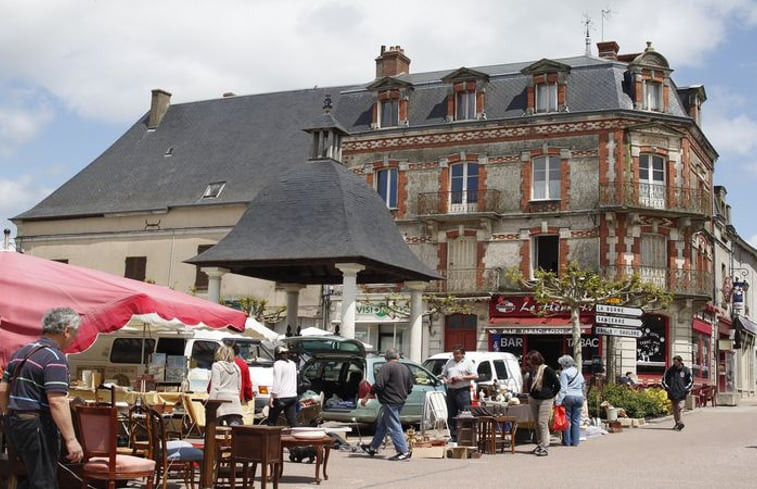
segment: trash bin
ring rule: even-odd
[[[607,420],[608,422],[617,421],[618,417],[617,408],[611,407],[612,408],[607,408]]]

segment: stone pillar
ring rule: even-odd
[[[340,333],[342,337],[354,339],[355,335],[355,304],[357,289],[357,273],[365,269],[363,265],[352,263],[338,263],[334,266],[342,272],[343,276],[341,323]]]
[[[220,303],[221,277],[230,271],[228,269],[217,267],[209,267],[207,268],[201,268],[201,271],[208,275],[208,300],[215,303]]]
[[[411,297],[411,308],[409,322],[410,341],[408,354],[410,359],[419,363],[422,362],[423,342],[422,318],[423,312],[423,305],[422,294],[429,282],[417,281],[409,281],[404,283],[410,291]]]
[[[286,317],[286,324],[291,327],[292,332],[295,333],[298,325],[298,314],[299,292],[306,286],[302,284],[282,284],[282,288],[286,291],[287,304]]]

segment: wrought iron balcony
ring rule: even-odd
[[[417,207],[417,215],[466,214],[495,213],[502,212],[501,196],[500,191],[493,189],[462,191],[441,191],[418,194]]]
[[[677,187],[644,183],[626,183],[621,185],[615,184],[608,184],[600,185],[599,204],[601,208],[616,207],[659,210],[677,213],[707,217],[711,216],[711,195],[706,191],[684,187]]]
[[[639,275],[642,281],[653,284],[676,295],[683,296],[689,296],[710,297],[713,287],[712,275],[709,271],[674,269],[642,266],[608,266],[601,272],[604,277],[610,280],[619,280],[630,277],[635,273]]]
[[[451,269],[439,272],[446,276],[446,280],[440,280],[433,283],[429,290],[433,292],[464,293],[484,293],[497,292],[499,285],[499,281],[501,270],[493,268],[489,269],[481,269],[472,268],[468,269]]]

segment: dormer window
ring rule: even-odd
[[[461,91],[456,94],[455,104],[456,108],[455,115],[455,120],[472,120],[476,119],[476,95],[474,91]]]
[[[218,198],[225,186],[225,182],[216,182],[214,183],[210,183],[206,188],[202,196],[202,200],[205,200]]]
[[[558,109],[558,86],[556,82],[545,82],[536,84],[535,91],[535,106],[536,112],[542,113],[545,112],[556,112]]]
[[[529,77],[527,91],[527,105],[524,112],[528,115],[558,112],[568,111],[567,96],[567,79],[570,72],[570,66],[547,59],[543,59],[523,69],[521,73]]]
[[[412,84],[393,77],[385,77],[367,86],[368,90],[376,92],[376,98],[373,105],[372,128],[390,128],[408,125],[408,106],[409,94],[412,90]]]
[[[488,81],[488,75],[478,71],[463,67],[455,70],[442,78],[442,82],[448,83],[450,88],[447,99],[447,113],[446,118],[447,122],[485,119],[484,102],[485,88]]]
[[[650,80],[644,80],[642,83],[642,106],[643,110],[656,111],[664,111],[663,98],[663,90],[661,82]]]
[[[395,127],[399,125],[399,100],[386,99],[388,100],[381,100],[379,104],[379,113],[380,127],[386,128],[387,127]]]

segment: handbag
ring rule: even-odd
[[[564,431],[568,430],[569,426],[565,409],[564,405],[555,405],[553,409],[552,417],[550,423],[550,430],[554,432]]]

